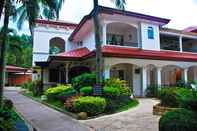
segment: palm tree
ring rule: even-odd
[[[39,9],[39,3],[42,3],[48,5],[50,9],[56,11],[58,10],[56,4],[56,2],[60,0],[2,0],[1,0],[0,7],[0,16],[2,16],[4,10],[4,21],[2,31],[2,37],[1,35],[2,41],[1,45],[0,50],[1,48],[0,57],[1,58],[0,65],[0,107],[2,107],[3,91],[4,84],[5,80],[5,71],[6,59],[5,59],[7,47],[5,46],[7,46],[8,32],[9,18],[16,12],[15,7],[19,6],[17,5],[22,5],[24,9],[23,8],[23,13],[21,10],[21,17],[20,15],[19,20],[22,24],[25,21],[23,20],[28,20],[29,24],[30,31],[33,36],[33,29],[35,22],[35,21],[38,16],[40,10]],[[32,42],[33,44],[33,41]]]
[[[93,17],[94,23],[95,34],[96,56],[96,86],[93,88],[95,89],[94,92],[95,95],[102,95],[102,85],[103,79],[102,62],[102,47],[100,39],[100,29],[101,31],[98,15],[98,6],[99,8],[98,4],[98,0],[94,0],[94,11],[95,9]],[[124,0],[111,0],[114,4],[115,2],[116,7],[122,10],[126,9],[125,8],[126,1]]]
[[[59,14],[60,10],[61,9],[64,2],[64,0],[27,0],[21,0],[18,2],[22,4],[21,6],[17,8],[17,17],[19,18],[16,18],[17,22],[17,25],[18,29],[21,29],[24,24],[25,21],[28,21],[29,23],[29,27],[31,34],[32,37],[33,35],[33,28],[35,24],[35,20],[39,17],[43,17],[50,19],[59,18]]]
[[[4,79],[5,77],[5,68],[6,62],[5,58],[6,52],[7,46],[6,48],[7,38],[8,31],[9,19],[11,14],[14,8],[12,1],[13,2],[12,0],[4,0],[3,3],[4,3],[2,7],[1,5],[2,11],[4,8],[4,21],[2,30],[2,34],[1,38],[2,38],[1,48],[0,57],[1,55],[0,68],[0,108],[1,108],[3,104],[2,105],[3,96]],[[2,15],[1,13],[0,15]]]

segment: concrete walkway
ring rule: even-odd
[[[66,115],[56,111],[46,106],[32,100],[31,99],[24,96],[17,92],[19,91],[19,90],[15,88],[11,87],[13,88],[6,88],[4,93],[5,97],[12,100],[18,112],[32,125],[38,130],[36,131],[88,131],[91,129],[86,126]]]
[[[159,118],[158,116],[154,116],[152,115],[153,105],[157,104],[158,102],[158,101],[151,99],[140,99],[140,105],[137,107],[129,110],[125,112],[123,112],[116,114],[111,115],[89,120],[83,121],[82,122],[91,127],[95,127],[93,128],[97,130],[95,131],[158,131],[158,124]]]

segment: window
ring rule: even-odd
[[[53,55],[60,53],[65,52],[65,43],[64,39],[57,37],[52,38],[49,42],[50,44],[50,46],[49,53]]]
[[[124,36],[123,35],[111,34],[107,34],[107,44],[119,45],[123,45],[124,41]]]
[[[148,39],[154,39],[154,31],[153,27],[148,27]]]

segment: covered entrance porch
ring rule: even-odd
[[[153,85],[159,87],[176,87],[178,83],[182,82],[183,83],[190,83],[191,81],[195,81],[197,77],[197,66],[196,68],[197,63],[193,62],[172,61],[158,60],[143,59],[127,58],[105,57],[104,60],[104,75],[105,79],[114,78],[118,78],[122,80],[125,80],[133,92],[134,96],[139,97],[143,97],[146,95],[146,91],[149,86]]]

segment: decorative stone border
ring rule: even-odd
[[[166,112],[171,111],[177,110],[179,108],[173,108],[161,106],[160,103],[154,106],[153,107],[153,115],[157,115],[161,116],[165,114]]]

